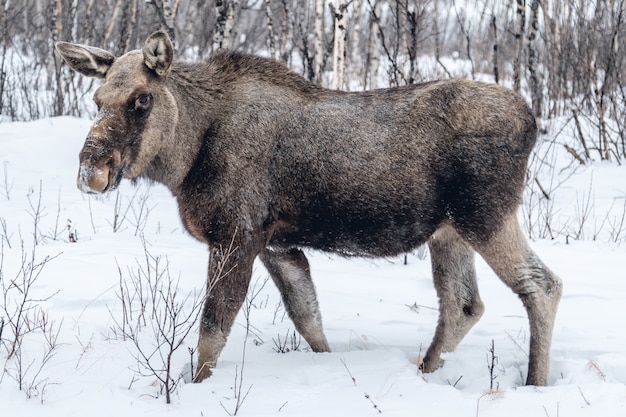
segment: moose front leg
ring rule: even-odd
[[[209,377],[225,344],[237,314],[246,296],[252,273],[252,266],[256,255],[251,251],[245,251],[233,245],[229,245],[229,250],[216,245],[210,248],[209,268],[206,298],[200,322],[198,348],[198,367],[193,382],[200,382]]]

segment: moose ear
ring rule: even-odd
[[[171,40],[165,31],[158,31],[150,35],[145,42],[143,50],[144,63],[147,67],[156,72],[160,77],[168,74],[174,55],[174,49]]]
[[[81,74],[89,77],[104,78],[108,70],[115,60],[115,56],[105,50],[99,48],[83,45],[74,44],[65,42],[56,42],[56,49],[70,67]]]

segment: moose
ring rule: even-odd
[[[361,92],[329,90],[313,84],[275,60],[227,51],[214,52],[207,60],[190,63],[176,60],[173,45],[166,33],[159,30],[148,37],[142,49],[117,57],[104,49],[58,41],[56,49],[72,69],[86,76],[105,80],[92,97],[99,110],[81,151],[77,185],[85,193],[105,193],[116,188],[122,179],[146,179],[164,184],[177,200],[180,216],[188,233],[208,245],[210,255],[205,300],[199,326],[198,369],[193,381],[200,382],[210,376],[248,290],[254,261],[258,256],[279,290],[290,319],[314,352],[329,352],[309,263],[303,249],[319,250],[344,256],[389,257],[406,253],[428,243],[440,313],[434,337],[419,367],[430,373],[442,365],[441,353],[454,350],[485,310],[478,291],[474,260],[478,252],[501,280],[519,296],[529,317],[530,339],[527,385],[547,385],[552,330],[563,284],[532,250],[516,218],[525,184],[528,157],[537,139],[536,121],[523,97],[499,85],[456,79]]]

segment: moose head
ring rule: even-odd
[[[99,48],[62,42],[56,43],[56,49],[72,69],[86,76],[104,79],[104,83],[96,90],[93,99],[99,110],[80,153],[80,166],[77,181],[78,189],[88,193],[102,193],[115,189],[123,178],[136,179],[149,170],[164,143],[173,137],[178,117],[177,104],[167,84],[174,53],[173,45],[165,32],[159,31],[154,33],[146,40],[142,51],[132,51],[117,58],[109,52]]]

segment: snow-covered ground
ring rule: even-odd
[[[278,293],[260,263],[255,267],[255,299],[249,303],[249,321],[241,312],[212,377],[199,385],[180,381],[169,406],[155,376],[140,377],[137,347],[119,333],[125,307],[134,309],[133,321],[139,318],[137,298],[123,306],[121,285],[133,293],[133,278],[145,271],[146,249],[179,285],[177,300],[203,288],[207,265],[207,249],[182,230],[175,203],[167,190],[159,185],[134,187],[125,181],[118,194],[95,198],[81,194],[74,186],[78,155],[90,121],[63,117],[30,123],[0,123],[0,222],[2,293],[0,316],[5,320],[0,349],[0,408],[2,415],[79,416],[205,416],[234,414],[240,397],[238,416],[361,416],[382,414],[388,416],[626,416],[626,247],[624,235],[616,235],[626,196],[626,167],[598,163],[577,170],[573,176],[564,171],[538,173],[543,186],[552,190],[551,208],[554,240],[533,240],[532,247],[564,281],[564,292],[555,327],[548,387],[523,387],[527,365],[528,323],[521,303],[478,257],[479,284],[487,312],[454,353],[445,354],[446,364],[433,374],[422,375],[415,365],[431,341],[437,319],[437,301],[432,283],[428,257],[411,254],[405,266],[402,259],[348,260],[312,251],[309,255],[332,353],[317,354],[308,350],[305,342],[293,336],[293,326],[283,311]],[[21,348],[7,359],[13,334],[8,318],[17,311],[26,288],[28,292]],[[173,357],[173,376],[189,373],[190,349],[196,345],[197,332],[195,327]],[[136,334],[146,352],[155,339],[148,313],[145,326]],[[586,240],[573,239],[583,219]],[[25,275],[36,278],[28,288],[19,286]],[[496,358],[492,373],[488,366],[494,354]],[[158,368],[159,357],[150,358]],[[37,267],[29,276],[29,265]]]

